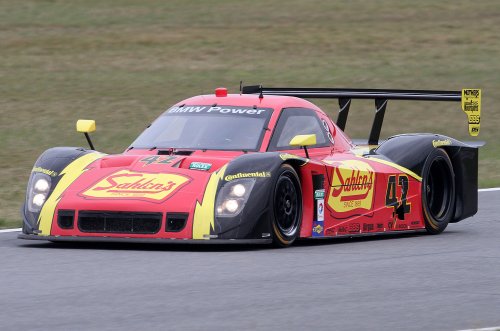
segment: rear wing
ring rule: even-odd
[[[268,88],[261,85],[245,86],[241,88],[241,94],[259,94],[260,98],[264,95],[271,95],[290,96],[304,98],[338,99],[340,109],[338,115],[336,124],[340,129],[345,130],[347,120],[350,106],[352,99],[373,99],[375,102],[375,114],[368,142],[371,145],[377,145],[379,140],[383,121],[388,100],[406,100],[429,101],[450,101],[461,102],[462,109],[466,114],[468,118],[469,134],[476,137],[479,133],[480,129],[481,89],[464,89],[460,91],[411,90],[357,89],[331,88]]]

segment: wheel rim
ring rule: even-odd
[[[445,218],[450,206],[452,196],[450,189],[452,186],[452,179],[450,174],[448,165],[444,158],[437,158],[431,165],[426,185],[426,198],[429,211],[432,217],[439,222]]]
[[[275,215],[276,223],[281,233],[287,236],[293,235],[297,231],[300,215],[299,198],[298,193],[292,179],[288,176],[289,174],[284,173],[279,179],[276,186],[275,197]]]

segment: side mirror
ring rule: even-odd
[[[292,139],[289,144],[291,146],[299,146],[301,147],[315,145],[316,143],[316,135],[314,134],[310,134],[306,135],[297,135],[293,138]]]
[[[90,133],[95,131],[96,129],[96,125],[95,120],[87,120],[79,119],[76,124],[76,128],[77,132],[86,133]]]
[[[96,129],[96,125],[95,120],[87,120],[79,119],[76,124],[76,128],[77,132],[78,132],[84,133],[85,136],[89,145],[92,150],[95,150],[94,146],[90,138],[89,134],[90,132],[94,132]]]
[[[304,148],[306,155],[307,158],[309,158],[307,147],[308,146],[316,145],[317,141],[316,140],[316,134],[308,134],[306,135],[297,135],[293,138],[292,139],[289,144],[291,146],[298,146]]]

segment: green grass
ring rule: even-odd
[[[164,109],[180,99],[202,93],[211,93],[215,87],[224,86],[236,93],[240,79],[249,84],[262,83],[269,86],[295,86],[383,88],[442,89],[458,90],[465,86],[483,88],[483,107],[482,130],[479,139],[488,143],[480,152],[480,187],[500,186],[499,161],[500,118],[498,108],[500,101],[500,3],[496,0],[474,1],[319,1],[280,0],[272,1],[191,1],[113,1],[109,0],[55,1],[27,1],[2,0],[0,4],[0,179],[0,227],[20,226],[19,212],[31,167],[40,153],[52,146],[86,146],[84,138],[73,131],[77,118],[97,119],[98,132],[93,136],[98,149],[110,153],[120,152]],[[395,102],[389,104],[383,131],[384,136],[405,132],[441,132],[461,139],[478,140],[467,137],[466,118],[458,104]],[[372,116],[373,103],[357,102],[353,104],[346,132],[354,138],[366,137]],[[318,103],[334,116],[337,106],[332,101]]]

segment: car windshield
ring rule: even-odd
[[[254,151],[258,150],[266,127],[272,112],[272,108],[258,108],[235,106],[176,106],[169,109],[163,114],[132,143],[131,148],[164,148],[187,149],[238,150]]]

